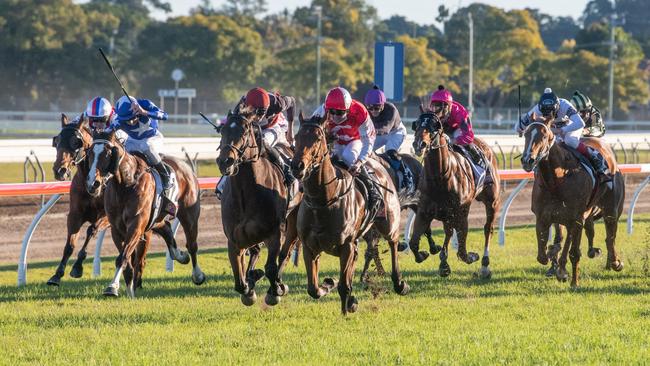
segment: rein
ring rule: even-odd
[[[241,125],[245,128],[244,134],[245,138],[242,147],[238,147],[231,143],[225,146],[224,149],[228,149],[234,153],[235,157],[235,161],[233,165],[235,166],[235,171],[233,175],[237,174],[239,169],[239,165],[248,162],[257,162],[260,158],[262,153],[261,144],[262,146],[261,140],[258,144],[257,138],[259,135],[261,139],[261,127],[260,125],[253,123]],[[255,154],[253,158],[246,158],[245,153],[249,148],[253,148],[257,150],[256,156]],[[237,115],[232,115],[240,121],[244,120],[244,117]],[[257,136],[255,133],[254,128],[257,128]],[[254,143],[250,143],[251,138]]]

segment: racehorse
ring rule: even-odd
[[[549,247],[548,254],[551,264],[546,273],[546,277],[554,277],[556,274],[558,266],[558,255],[561,249],[562,242],[564,241],[564,237],[561,231],[567,229],[557,223],[553,224],[554,232],[554,238],[552,248]],[[600,248],[594,246],[594,238],[595,234],[594,227],[594,217],[591,216],[585,219],[584,228],[588,241],[588,257],[592,259],[600,256],[602,252]]]
[[[295,195],[290,203],[286,202],[288,193],[281,168],[269,160],[263,144],[259,125],[250,121],[250,115],[242,113],[235,114],[229,113],[226,122],[221,129],[220,152],[216,162],[222,174],[228,177],[221,200],[222,225],[228,241],[228,253],[234,277],[235,289],[240,295],[242,303],[248,307],[256,302],[255,284],[264,274],[269,281],[270,286],[265,297],[265,303],[272,306],[278,304],[282,296],[288,294],[288,286],[282,282],[282,273],[288,261],[290,252],[297,241],[296,224],[297,206],[302,198],[302,194]],[[259,243],[264,242],[269,251],[264,271],[254,269],[260,250]],[[245,254],[248,249],[250,257],[247,269],[245,269]],[[283,232],[285,241],[281,241]],[[286,154],[291,154],[287,149]]]
[[[568,253],[572,264],[572,287],[578,287],[579,272],[580,248],[583,226],[590,221],[591,230],[587,230],[587,235],[593,235],[593,220],[601,217],[605,220],[606,234],[606,243],[608,254],[606,268],[621,272],[623,264],[615,250],[615,242],[618,220],[622,212],[625,193],[623,177],[618,168],[613,154],[610,148],[595,138],[581,138],[584,143],[599,150],[606,160],[609,168],[614,174],[612,182],[602,182],[590,172],[588,162],[583,164],[564,144],[557,143],[551,128],[554,119],[550,117],[539,122],[537,116],[532,117],[533,122],[525,129],[525,149],[521,159],[523,168],[528,172],[536,169],[532,197],[532,210],[536,216],[536,229],[538,248],[537,261],[545,266],[549,260],[546,245],[550,223],[559,223],[567,228],[566,240],[559,261],[556,276],[559,281],[565,281],[569,278],[566,266]]]
[[[104,207],[110,223],[113,240],[120,254],[116,261],[116,271],[112,282],[103,293],[108,296],[118,296],[120,278],[123,272],[128,296],[135,297],[135,288],[140,287],[152,228],[163,237],[173,258],[184,264],[190,262],[186,253],[178,250],[169,221],[162,214],[152,218],[152,206],[155,199],[156,185],[153,173],[143,158],[128,153],[115,136],[115,131],[96,133],[86,159],[89,166],[86,188],[89,194],[94,197],[104,194]],[[178,186],[178,218],[186,236],[186,245],[192,261],[192,281],[197,285],[202,284],[206,279],[197,262],[197,246],[198,222],[200,211],[199,188],[198,181],[188,164],[172,157],[166,156],[162,160],[169,165],[175,173]]]
[[[307,274],[309,295],[316,299],[326,295],[336,286],[336,281],[327,277],[321,286],[318,279],[320,253],[325,252],[340,258],[340,280],[338,284],[342,313],[355,312],[357,308],[357,301],[352,294],[352,282],[357,254],[358,240],[368,228],[363,228],[364,217],[367,213],[365,200],[362,192],[355,183],[355,179],[347,170],[334,165],[330,158],[324,124],[325,118],[314,116],[306,122],[301,112],[300,117],[300,128],[295,138],[295,152],[291,165],[294,176],[303,182],[304,198],[299,207],[297,224],[298,234],[303,246],[303,253]],[[400,210],[399,202],[390,177],[381,164],[373,157],[364,162],[375,172],[380,185],[384,187],[382,192],[386,214],[376,218],[371,224],[389,243],[392,261],[392,279],[395,292],[401,295],[408,294],[409,285],[401,279],[398,258],[398,245]]]
[[[70,276],[74,278],[81,278],[83,274],[83,262],[87,256],[86,249],[89,242],[98,232],[108,227],[108,222],[104,210],[103,195],[95,198],[88,194],[85,188],[85,184],[88,168],[85,159],[86,152],[92,144],[92,136],[86,120],[82,119],[77,123],[69,122],[66,114],[61,114],[61,132],[53,138],[53,146],[57,151],[56,159],[53,165],[53,170],[55,178],[60,181],[68,179],[74,166],[78,169],[72,179],[70,190],[69,212],[67,218],[67,237],[61,261],[56,270],[55,274],[47,281],[48,285],[60,286],[60,281],[64,274],[67,263],[74,250],[79,232],[83,224],[90,223],[86,231],[86,235],[83,245],[80,250],[70,272]]]
[[[413,235],[409,241],[417,263],[424,261],[429,256],[428,252],[418,252],[420,236],[430,225],[434,218],[442,222],[445,234],[444,244],[440,256],[439,275],[445,277],[452,273],[448,261],[448,245],[455,229],[458,237],[458,258],[469,265],[479,259],[478,253],[466,252],[466,240],[468,232],[468,217],[471,203],[475,200],[483,202],[485,206],[486,220],[484,227],[484,253],[481,261],[482,265],[478,275],[482,278],[491,278],[489,266],[489,248],[496,212],[500,203],[499,177],[495,169],[496,160],[491,150],[482,140],[475,138],[474,143],[491,165],[487,172],[489,176],[480,190],[476,185],[472,167],[464,154],[457,152],[449,142],[449,138],[445,133],[441,121],[432,113],[423,113],[414,124],[415,136],[413,146],[417,155],[424,153],[423,174],[420,180],[420,199],[414,223]]]

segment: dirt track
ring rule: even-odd
[[[0,263],[17,263],[24,234],[34,216],[39,209],[40,197],[1,197],[0,202]],[[50,211],[44,218],[33,235],[28,254],[28,260],[58,259],[62,253],[66,234],[66,218],[68,206],[68,201],[65,195]],[[220,207],[213,193],[205,191],[202,197],[202,211],[199,227],[199,248],[222,247],[226,245],[226,240],[221,227],[221,216]],[[518,195],[510,209],[507,225],[532,223],[534,219],[530,206],[531,184]],[[484,210],[481,203],[475,203],[472,207],[470,218],[470,226],[477,227],[484,225]],[[642,179],[641,177],[628,177],[626,187],[626,198],[625,211],[629,207],[629,203],[636,187]],[[636,209],[636,213],[650,212],[650,193],[642,194]],[[116,253],[108,232],[102,250],[102,255],[112,255]],[[161,239],[156,237],[152,244],[152,251],[163,251],[166,247]],[[505,192],[502,197],[504,201],[517,183],[508,183]],[[180,228],[177,238],[180,246],[185,246],[184,236]],[[85,235],[85,225],[78,241],[78,245],[82,245]],[[94,252],[94,239],[88,246],[89,256]],[[434,227],[439,227],[440,223],[434,223]]]

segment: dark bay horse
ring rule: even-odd
[[[319,284],[319,259],[322,252],[340,257],[340,280],[338,284],[342,313],[354,312],[357,308],[357,301],[352,294],[352,283],[358,247],[358,239],[364,234],[362,226],[366,212],[366,204],[362,193],[355,183],[355,178],[343,168],[335,167],[330,158],[324,124],[325,119],[315,116],[306,122],[301,113],[300,118],[301,125],[295,140],[295,152],[291,165],[294,175],[303,182],[304,196],[298,211],[298,234],[303,246],[303,253],[307,274],[309,295],[317,299],[331,292],[336,285],[336,281],[327,277],[323,284]],[[391,178],[381,164],[374,158],[370,158],[366,163],[375,173],[381,185],[389,188],[382,191],[386,214],[376,218],[372,226],[389,242],[392,261],[392,279],[395,292],[404,295],[408,293],[410,287],[401,278],[397,249],[399,233],[400,206]]]
[[[150,219],[154,220],[151,229],[160,234],[165,240],[172,257],[181,263],[189,263],[188,254],[178,250],[169,222],[161,214],[158,218],[151,218],[151,208],[155,194],[155,182],[150,168],[142,158],[128,153],[112,131],[96,134],[86,159],[89,169],[86,187],[90,196],[98,196],[104,191],[104,207],[110,223],[113,240],[120,254],[116,262],[116,272],[112,283],[105,289],[104,294],[110,296],[118,296],[120,278],[123,272],[129,296],[134,297],[136,288],[140,286],[149,242],[152,231],[146,229]],[[186,236],[186,243],[192,262],[192,281],[197,285],[202,284],[206,279],[197,262],[197,246],[198,222],[200,211],[199,188],[198,181],[187,163],[166,155],[162,160],[169,165],[175,173],[178,187],[178,218]]]
[[[475,200],[483,202],[485,206],[486,220],[484,227],[484,253],[482,259],[482,266],[479,272],[480,278],[491,278],[489,266],[489,248],[496,212],[499,206],[500,190],[499,179],[496,169],[496,160],[491,150],[482,140],[475,138],[474,142],[491,165],[488,173],[492,176],[479,191],[476,186],[471,165],[465,156],[453,149],[438,117],[431,113],[424,113],[414,124],[415,136],[413,145],[417,156],[425,152],[423,173],[420,182],[420,198],[410,245],[414,253],[416,262],[420,263],[428,257],[428,253],[418,251],[420,236],[430,225],[434,218],[442,222],[445,234],[444,244],[440,256],[439,275],[445,277],[452,273],[447,262],[449,242],[455,229],[458,236],[458,258],[469,265],[479,259],[478,253],[466,252],[466,240],[468,232],[468,217],[471,203]]]
[[[222,225],[228,241],[228,253],[234,277],[235,289],[241,296],[242,303],[247,306],[253,305],[256,300],[255,284],[264,274],[269,281],[270,286],[265,297],[266,304],[275,306],[288,291],[288,286],[282,282],[282,273],[288,261],[290,252],[297,241],[296,224],[297,206],[302,198],[302,194],[297,194],[288,204],[287,199],[288,192],[281,169],[269,159],[262,143],[260,126],[250,121],[250,115],[229,113],[226,122],[221,129],[220,152],[216,162],[222,174],[228,177],[221,200]],[[264,271],[254,269],[260,250],[259,243],[264,243],[268,249],[268,255]],[[250,254],[249,265],[245,267],[245,254],[248,249]]]
[[[70,190],[70,200],[67,221],[67,237],[61,261],[56,270],[55,274],[47,281],[48,285],[59,286],[60,281],[64,274],[67,263],[75,248],[78,234],[81,228],[86,222],[90,224],[87,229],[85,239],[70,272],[70,276],[74,278],[81,278],[83,274],[83,262],[87,256],[86,249],[89,242],[98,232],[108,227],[108,222],[104,210],[103,196],[93,197],[86,192],[85,185],[86,178],[88,171],[88,167],[85,163],[85,156],[92,143],[92,136],[86,120],[82,119],[77,123],[69,122],[67,116],[61,114],[61,131],[53,140],[53,146],[57,151],[56,159],[53,166],[54,177],[61,182],[69,177],[74,167],[78,168],[72,179]]]
[[[623,263],[619,258],[615,248],[615,242],[618,220],[622,212],[625,193],[625,187],[623,177],[617,167],[614,156],[610,148],[595,138],[582,138],[583,143],[599,150],[606,160],[610,170],[614,175],[612,182],[604,183],[584,168],[578,158],[560,143],[556,143],[555,137],[551,129],[552,117],[538,123],[535,115],[532,122],[525,131],[525,148],[521,159],[523,168],[528,172],[536,168],[532,197],[532,210],[536,216],[536,229],[538,248],[537,261],[545,266],[550,258],[546,246],[550,223],[559,223],[567,228],[566,240],[559,261],[556,276],[560,281],[566,281],[568,277],[566,266],[568,254],[572,264],[572,287],[578,286],[579,273],[580,247],[583,227],[589,222],[591,227],[586,234],[593,236],[593,220],[601,217],[605,220],[606,234],[606,243],[608,254],[606,268],[618,271],[623,270]]]

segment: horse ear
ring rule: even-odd
[[[83,128],[87,128],[89,124],[89,121],[87,117],[83,114],[79,116],[79,122],[77,123],[76,128],[78,130]]]
[[[304,122],[304,115],[302,110],[300,110],[299,115],[299,120],[300,124],[303,124]]]
[[[68,118],[63,112],[61,115],[61,127],[64,127],[69,123]]]
[[[425,113],[425,109],[423,104],[422,101],[419,105],[419,109],[421,113]]]

